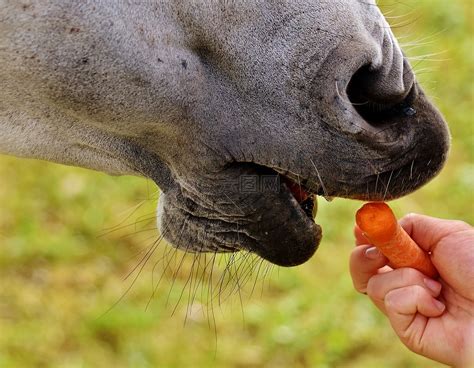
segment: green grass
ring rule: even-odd
[[[147,180],[130,177],[111,177],[95,172],[37,161],[2,156],[0,163],[0,367],[208,367],[436,367],[434,363],[411,353],[399,343],[384,317],[362,296],[353,291],[347,265],[353,242],[351,232],[354,212],[360,203],[342,200],[327,203],[321,200],[317,218],[323,227],[325,236],[317,255],[305,265],[291,269],[261,267],[257,284],[251,296],[256,270],[242,292],[242,304],[235,288],[235,273],[242,259],[231,268],[233,278],[224,291],[221,306],[217,297],[212,299],[213,311],[208,309],[210,290],[196,287],[196,276],[187,284],[192,267],[192,258],[188,257],[179,268],[182,253],[169,252],[169,248],[161,245],[130,290],[126,292],[135,274],[124,280],[129,271],[139,262],[140,254],[155,237],[152,215],[156,204],[156,188]],[[420,191],[393,203],[397,213],[418,212],[445,218],[458,218],[473,223],[474,151],[472,116],[473,89],[472,14],[471,1],[419,0],[408,6],[398,2],[381,1],[383,11],[393,16],[411,13],[403,18],[394,18],[393,22],[407,24],[395,30],[405,43],[422,39],[425,44],[408,51],[408,55],[442,53],[416,65],[421,81],[450,123],[453,139],[453,147],[447,166],[439,176]],[[212,276],[212,284],[217,286],[227,260],[223,258]],[[163,279],[153,295],[152,285],[163,272]],[[252,267],[243,265],[238,273],[245,274]],[[142,202],[142,206],[134,213],[133,208]],[[119,224],[114,232],[105,230]]]

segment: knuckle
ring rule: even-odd
[[[360,250],[356,248],[354,248],[351,253],[350,255],[349,262],[350,266],[352,266],[356,265],[359,257]]]
[[[361,260],[363,253],[365,250],[363,246],[358,246],[360,247],[356,247],[351,251],[350,258],[350,264],[353,265],[357,265],[361,263]]]
[[[354,280],[353,279],[353,284],[354,288],[357,292],[365,294],[364,293],[366,292],[366,288],[363,284],[359,283]]]
[[[410,304],[414,303],[416,304],[420,299],[424,297],[427,292],[422,286],[418,285],[409,286],[389,291],[385,296],[384,301],[385,306],[387,310],[396,310],[399,305],[401,301],[410,303]]]
[[[396,288],[396,290],[392,290],[388,292],[385,296],[384,300],[384,304],[387,310],[393,310],[396,303],[398,296],[399,292]]]
[[[352,280],[353,286],[356,291],[363,294],[367,294],[367,283],[363,280],[356,278],[353,277]]]
[[[472,226],[466,222],[461,220],[452,220],[452,226],[457,229],[461,230],[465,230],[472,229]]]
[[[421,273],[415,269],[411,268],[404,268],[400,269],[401,274],[402,282],[405,285],[412,285],[416,284],[421,281],[422,281],[422,277],[423,277]]]
[[[367,295],[371,296],[374,295],[374,285],[373,278],[372,278],[368,281],[366,289]]]
[[[419,285],[414,285],[410,287],[411,296],[415,299],[417,300],[423,297],[427,292],[425,288]]]
[[[408,349],[417,354],[420,354],[421,351],[423,351],[420,332],[419,330],[411,329],[406,329],[400,336],[400,338],[402,342]]]
[[[420,218],[420,215],[416,213],[408,213],[400,219],[401,222],[406,223],[412,223],[416,221],[416,220]]]
[[[378,297],[380,292],[379,291],[379,284],[377,276],[373,276],[368,280],[366,290],[367,295],[371,296],[372,297]]]

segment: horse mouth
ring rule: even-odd
[[[265,229],[270,222],[267,217],[256,223],[255,233],[253,235],[254,239],[258,239],[262,244],[254,243],[250,248],[243,244],[232,246],[220,247],[219,252],[236,252],[245,249],[257,254],[261,257],[270,262],[284,267],[302,264],[310,258],[318,247],[321,239],[319,235],[320,227],[314,222],[317,214],[317,194],[307,186],[300,182],[299,183],[288,176],[277,172],[272,169],[259,167],[268,177],[271,172],[276,179],[280,186],[279,193],[285,197],[290,196],[289,200],[285,203],[286,210],[292,211],[294,215],[288,217],[280,225],[282,235],[272,237],[270,244],[265,235],[272,233]],[[315,238],[309,242],[304,242],[304,249],[309,251],[306,255],[296,261],[292,255],[281,256],[279,250],[286,247],[282,244],[287,243],[282,234],[286,232],[286,228],[290,234],[294,228],[298,228],[299,236],[305,234],[317,234]],[[281,211],[267,207],[264,212],[276,221]],[[270,254],[261,250],[271,248]],[[290,245],[297,245],[296,242]],[[261,245],[266,242],[268,245]],[[294,254],[298,254],[297,250]]]
[[[241,178],[247,176],[249,172],[258,177],[262,183],[267,179],[273,179],[274,186],[269,187],[261,186],[260,191],[256,193],[240,193],[242,201],[240,207],[246,203],[253,203],[249,209],[248,222],[245,228],[245,232],[249,237],[239,237],[243,242],[234,246],[234,251],[247,250],[276,265],[287,267],[300,265],[312,257],[318,247],[322,237],[321,227],[315,221],[317,210],[317,196],[323,190],[305,178],[300,179],[298,175],[279,168],[275,168],[251,163],[240,163],[234,166],[242,174]]]
[[[314,220],[317,212],[317,197],[316,193],[310,192],[312,191],[300,183],[295,182],[287,176],[281,175],[282,179],[284,183],[300,206],[304,213],[310,218]]]
[[[183,230],[175,225],[166,237],[174,246],[188,251],[201,252],[235,252],[241,250],[253,253],[273,264],[286,267],[297,266],[309,260],[317,250],[322,238],[322,229],[315,221],[317,209],[317,195],[329,199],[334,197],[358,200],[389,201],[410,193],[419,188],[437,174],[445,162],[449,144],[449,133],[440,113],[434,109],[422,92],[412,89],[402,102],[388,106],[360,103],[349,116],[364,119],[367,126],[372,126],[372,134],[364,134],[365,130],[330,130],[320,139],[327,141],[337,133],[339,145],[321,150],[316,149],[310,135],[305,134],[299,147],[310,147],[310,151],[294,150],[297,141],[285,140],[284,144],[292,148],[292,153],[283,159],[254,156],[249,161],[237,158],[220,168],[216,175],[203,177],[193,182],[194,188],[188,182],[167,194],[167,205],[163,214],[163,223],[183,223]],[[354,104],[365,97],[351,94]],[[332,158],[335,152],[340,153],[337,163]],[[264,185],[266,179],[271,179],[271,186]],[[196,244],[192,249],[187,248],[189,243]],[[246,179],[250,179],[250,187],[246,187]]]

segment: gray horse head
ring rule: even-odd
[[[173,246],[193,252],[231,252],[239,250],[251,251],[276,264],[287,266],[300,264],[312,256],[321,239],[321,230],[312,217],[315,195],[366,200],[389,200],[414,191],[438,173],[445,160],[449,144],[448,131],[442,117],[421,90],[408,63],[390,29],[373,0],[196,1],[95,1],[52,0],[27,2],[2,1],[0,32],[1,38],[0,151],[19,156],[37,158],[91,168],[115,174],[135,174],[152,178],[162,190],[157,217],[163,234]]]

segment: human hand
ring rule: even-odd
[[[367,294],[375,305],[388,317],[394,330],[401,340],[408,348],[416,353],[437,361],[457,367],[474,367],[474,227],[460,221],[444,220],[416,214],[411,214],[400,220],[401,225],[420,247],[431,254],[431,260],[441,276],[434,281],[413,268],[392,269],[388,264],[388,260],[365,239],[359,228],[355,228],[356,246],[350,257],[350,270],[354,285],[359,292]]]

